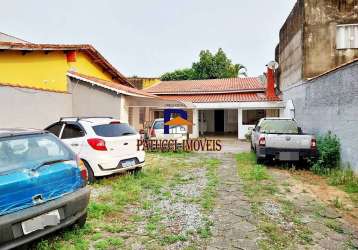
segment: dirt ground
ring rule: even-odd
[[[358,249],[358,241],[357,206],[345,192],[327,184],[326,180],[307,171],[292,171],[270,166],[266,167],[256,165],[252,154],[248,153],[248,145],[241,145],[238,149],[234,144],[226,147],[227,151],[217,154],[194,153],[190,154],[147,154],[147,168],[139,175],[121,175],[103,179],[91,187],[92,192],[88,223],[83,229],[70,230],[46,238],[34,245],[33,249],[133,249],[137,250],[146,249],[295,249]]]

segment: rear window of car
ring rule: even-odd
[[[35,135],[23,135],[0,139],[0,174],[10,171],[22,168],[32,168],[42,164],[43,163],[53,161],[67,161],[76,159],[75,154],[69,149],[58,139],[53,134],[39,134]]]
[[[154,124],[153,128],[156,129],[164,129],[164,121],[156,121]]]
[[[117,124],[108,124],[93,126],[93,129],[96,134],[97,135],[103,137],[118,137],[123,136],[132,135],[136,134],[136,131],[126,123],[119,123]]]
[[[291,120],[264,120],[260,125],[260,132],[263,133],[268,133],[287,134],[298,134],[298,127],[295,121]]]

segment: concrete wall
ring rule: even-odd
[[[280,31],[280,41],[275,53],[276,55],[276,60],[280,63],[280,67],[278,71],[279,83],[282,90],[291,85],[307,79],[312,78],[332,69],[358,58],[358,49],[336,49],[336,27],[340,24],[351,24],[358,23],[358,2],[355,0],[297,0],[296,4],[286,20]]]
[[[111,116],[118,119],[121,119],[121,100],[122,95],[119,95],[111,91],[79,81],[75,80],[71,80],[71,88],[70,90],[72,94],[72,108],[74,116]],[[126,117],[124,121],[128,121],[128,117]]]
[[[342,161],[350,164],[358,173],[358,93],[358,61],[350,64],[330,73],[310,81],[298,83],[283,93],[284,100],[288,100],[292,99],[295,110],[295,118],[303,128],[304,132],[322,134],[331,131],[339,137],[341,141]]]
[[[28,128],[35,128],[42,129],[56,121],[62,116],[72,116],[72,98],[71,94],[42,91],[30,89],[4,86],[0,86],[0,127],[3,128],[17,127]]]
[[[312,78],[333,68],[337,67],[358,57],[358,49],[348,49],[336,50],[336,28],[337,24],[351,24],[358,23],[358,2],[351,0],[305,0],[305,7],[304,12],[305,17],[304,40],[304,79]]]
[[[302,30],[299,30],[293,37],[287,45],[280,53],[279,61],[280,69],[280,89],[282,90],[293,84],[298,82],[302,79],[303,61],[303,51]]]

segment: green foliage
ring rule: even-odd
[[[352,169],[348,168],[344,168],[346,169],[340,169],[332,171],[328,177],[328,181],[330,185],[339,186],[343,186],[344,191],[348,193],[358,193],[358,178],[355,174]]]
[[[240,75],[246,75],[246,69],[243,65],[239,64],[233,64],[231,60],[227,56],[224,51],[220,48],[216,53],[217,54],[213,54],[208,50],[202,50],[199,55],[199,61],[193,63],[191,68],[181,69],[166,73],[161,76],[161,80],[165,81],[176,80],[185,80],[208,79],[217,79],[238,77]],[[239,71],[245,69],[244,73]]]
[[[331,170],[336,168],[339,166],[340,160],[340,143],[338,137],[329,133],[327,135],[321,136],[317,138],[317,147],[319,155],[318,159],[314,161],[312,167],[311,166],[312,171],[318,174],[328,174]]]
[[[165,81],[178,80],[190,80],[195,78],[195,74],[194,70],[190,68],[185,68],[187,69],[180,69],[176,70],[173,72],[168,72],[166,73],[161,76],[161,80]]]

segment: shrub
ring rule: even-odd
[[[313,163],[311,168],[315,173],[320,174],[328,174],[330,173],[332,169],[334,169],[338,167],[340,162],[340,144],[339,140],[337,136],[333,135],[329,132],[328,134],[321,136],[320,135],[317,139],[317,143],[318,155],[319,153],[318,159],[317,159],[311,163]]]

